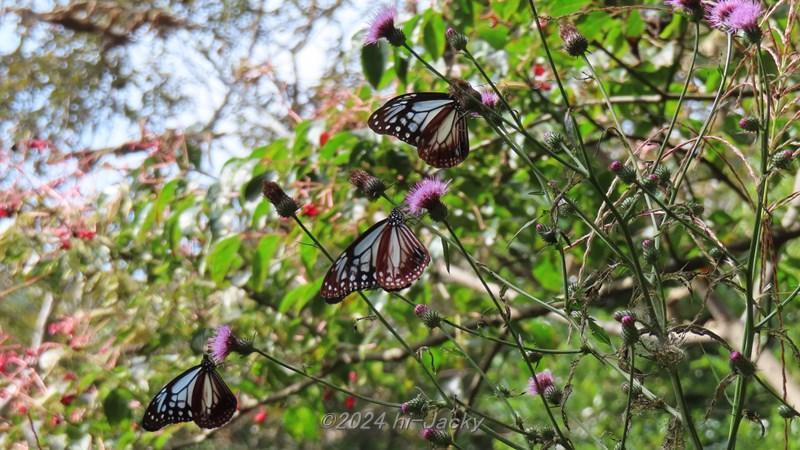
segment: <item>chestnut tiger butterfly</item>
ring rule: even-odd
[[[375,133],[393,136],[416,147],[421,158],[430,165],[437,168],[446,168],[456,166],[465,160],[469,153],[469,139],[467,123],[467,117],[471,115],[467,106],[472,100],[469,96],[480,98],[480,94],[465,82],[455,81],[448,93],[425,92],[404,94],[394,98],[373,113],[368,120],[368,125]]]
[[[427,250],[406,224],[406,218],[398,208],[394,208],[386,219],[377,222],[355,240],[335,261],[327,273],[322,283],[321,294],[329,304],[335,304],[343,300],[345,296],[355,291],[382,288],[387,291],[396,291],[404,289],[420,278],[431,258]]]
[[[156,431],[169,424],[192,421],[202,428],[217,428],[227,423],[231,418],[237,409],[237,399],[216,371],[216,364],[208,355],[204,355],[202,362],[179,375],[165,386],[159,392],[152,400],[145,412],[142,422],[142,427],[147,431]]]

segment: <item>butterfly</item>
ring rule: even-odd
[[[405,94],[394,98],[373,113],[368,120],[368,125],[375,133],[394,136],[407,143],[416,146],[420,157],[431,166],[438,168],[444,168],[456,166],[465,160],[469,152],[469,140],[467,122],[467,117],[471,115],[467,106],[472,100],[470,96],[480,98],[480,94],[465,82],[455,81],[449,93],[426,92]]]
[[[200,428],[218,428],[229,421],[237,409],[237,399],[216,371],[216,364],[208,355],[204,355],[201,363],[187,370],[168,383],[153,399],[145,412],[142,422],[143,428],[148,431],[156,431],[169,424],[183,422],[194,421]]]
[[[388,291],[398,291],[408,287],[419,278],[430,261],[430,256],[427,250],[406,224],[406,218],[398,208],[394,208],[387,218],[375,224],[357,238],[335,261],[327,273],[322,283],[321,294],[329,304],[335,304],[343,300],[346,295],[358,290],[374,289],[380,287]]]

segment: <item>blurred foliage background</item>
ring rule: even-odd
[[[444,91],[448,88],[401,48],[361,47],[371,2],[174,1],[3,2],[0,78],[0,265],[0,442],[9,447],[90,448],[428,448],[415,424],[406,429],[326,430],[319,423],[326,412],[383,413],[393,423],[399,411],[349,399],[254,356],[230,359],[219,371],[239,398],[239,414],[227,426],[208,433],[189,423],[146,434],[137,424],[152,396],[175,375],[196,364],[212,329],[225,323],[275,357],[366,396],[401,403],[421,393],[437,395],[414,361],[355,295],[336,306],[327,306],[317,292],[329,264],[295,223],[281,219],[259,193],[263,179],[275,180],[304,205],[299,217],[334,255],[392,208],[386,201],[369,202],[348,187],[347,172],[362,168],[392,184],[388,194],[399,202],[412,185],[433,172],[409,145],[373,134],[365,127],[368,115],[394,94],[416,91]],[[685,80],[695,38],[692,23],[658,2],[535,1],[541,19],[537,26],[526,1],[399,3],[399,23],[418,52],[445,74],[487,87],[474,67],[444,44],[448,26],[470,37],[469,47],[533,135],[563,130],[564,106],[536,28],[540,25],[604,187],[615,200],[626,190],[607,169],[610,161],[626,158],[597,87],[579,60],[562,53],[556,26],[570,19],[590,42],[590,54],[642,164],[653,161]],[[506,280],[528,295],[502,290],[527,346],[578,352],[546,355],[537,367],[552,372],[560,386],[571,388],[564,407],[575,448],[613,447],[620,437],[627,396],[620,386],[628,379],[603,360],[616,360],[621,341],[613,310],[640,307],[636,285],[604,244],[586,238],[592,229],[569,213],[554,214],[533,175],[481,119],[470,120],[471,154],[463,165],[439,172],[454,183],[445,199],[453,227],[472,255],[494,273],[494,290]],[[693,159],[680,199],[704,207],[698,217],[741,262],[722,264],[679,225],[664,230],[661,263],[671,324],[704,326],[734,347],[739,344],[743,303],[736,281],[752,234],[754,182],[744,162],[757,166],[756,136],[740,129],[738,120],[755,112],[747,45],[737,40],[730,85],[707,142]],[[401,294],[487,336],[509,337],[465,259],[450,249],[448,268],[441,239],[424,227],[414,227],[434,259],[422,280]],[[702,335],[683,333],[659,353],[675,352],[690,410],[707,448],[723,448],[729,427],[731,389],[714,392],[728,373],[729,347]],[[504,407],[449,342],[424,327],[408,304],[377,290],[368,294],[399,334],[424,356],[447,391],[491,416],[512,424]],[[798,286],[798,235],[792,171],[771,184],[767,251],[761,261],[765,312]],[[701,24],[696,68],[663,164],[676,170],[704,119],[720,79],[726,35]],[[778,104],[774,150],[796,150],[796,30],[787,19],[798,5],[788,1],[768,21],[788,35],[765,37]],[[509,389],[511,403],[528,428],[548,423],[540,401],[526,394],[529,374],[515,349],[462,333],[457,339],[497,384]],[[779,393],[787,385],[789,403],[797,405],[797,309],[789,303],[759,342],[759,366],[771,368],[767,383]],[[780,449],[797,439],[797,423],[777,416],[777,402],[760,387],[752,387],[745,407],[758,418],[744,423],[738,445]],[[632,448],[681,448],[682,432],[658,400],[636,405],[628,445]],[[554,160],[528,149],[540,171],[593,219],[603,216],[602,199]],[[646,387],[673,408],[676,396],[658,361],[645,357],[637,367]],[[540,304],[563,308],[563,273],[567,273],[583,328],[577,333]],[[570,243],[565,261],[535,234],[534,221],[557,224]],[[505,448],[484,433],[459,432],[457,440],[464,448]],[[641,203],[629,230],[638,242],[654,236]],[[598,353],[578,353],[589,342]]]

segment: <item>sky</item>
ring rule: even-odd
[[[191,42],[182,39],[166,39],[165,53],[176,57],[158,61],[161,69],[168,68],[169,72],[186,81],[181,83],[181,88],[195,103],[167,121],[162,126],[171,129],[188,129],[207,123],[225,97],[225,86],[212,76],[205,77],[197,76],[214,72],[207,61],[198,56],[185,61],[186,55],[196,54]],[[342,41],[346,51],[356,50],[363,40],[361,36],[366,28],[368,15],[379,4],[365,0],[353,0],[350,4],[338,10],[333,19],[339,26],[315,26],[311,37],[297,56],[302,65],[298,78],[302,89],[308,89],[316,84],[322,75],[329,57],[328,46],[340,38],[340,33],[344,30],[345,35]],[[115,147],[127,142],[139,140],[140,132],[139,125],[120,117],[110,117],[107,123],[97,127],[87,127],[80,144],[87,148]],[[257,45],[251,60],[267,60],[280,79],[294,78],[288,44],[295,37],[287,34],[284,41],[279,34],[277,41]],[[218,174],[225,161],[232,156],[242,156],[250,151],[234,138],[220,141],[205,161],[209,164],[209,173]],[[145,67],[153,63],[151,55],[153,45],[158,45],[158,40],[149,32],[130,45],[129,62],[133,67]],[[17,25],[12,16],[0,16],[0,54],[13,51],[19,41],[16,34]],[[119,181],[119,175],[108,171],[96,177],[86,177],[81,190],[87,195],[101,191]],[[229,115],[219,122],[214,131],[221,132],[234,132],[239,125],[234,117]],[[141,92],[133,87],[127,91],[128,104],[133,107],[141,106]],[[142,156],[113,161],[114,167],[135,166],[141,162]],[[46,11],[52,9],[54,2],[37,1],[29,3],[35,11]],[[269,0],[263,5],[267,11],[280,9],[284,3],[279,0]],[[276,123],[275,128],[286,128],[282,123]],[[259,111],[252,111],[252,116],[259,116]],[[268,114],[263,114],[263,120],[267,120]],[[285,129],[287,135],[291,132]]]

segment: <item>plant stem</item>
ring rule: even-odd
[[[361,395],[357,393],[338,386],[314,375],[309,374],[303,371],[285,363],[270,355],[254,347],[253,351],[264,357],[270,361],[286,369],[303,376],[337,391],[371,403],[393,408],[398,409],[402,406],[396,403],[386,402]]]

